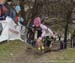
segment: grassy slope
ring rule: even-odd
[[[23,42],[20,42],[20,41],[11,41],[7,43],[0,44],[0,63],[9,63],[9,61],[11,61],[11,59],[12,59],[18,55],[19,55],[19,52],[23,52],[25,48],[25,44]],[[45,55],[43,55],[42,57],[39,58],[43,61],[43,59],[47,57],[49,61],[48,62],[45,61],[44,63],[46,62],[46,63],[49,63],[52,62],[52,63],[75,63],[75,49],[66,49],[67,50],[57,51],[57,52],[52,52],[47,54],[47,55],[45,54]],[[45,56],[46,55],[46,56]],[[13,58],[12,58],[13,57]]]
[[[16,54],[20,52],[18,51],[21,51],[23,49],[24,45],[24,43],[19,41],[11,41],[9,42],[0,44],[0,63],[8,63],[8,62],[12,57],[18,55]]]

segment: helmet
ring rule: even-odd
[[[40,17],[36,17],[34,20],[34,26],[39,27],[41,23],[41,21]]]

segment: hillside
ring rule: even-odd
[[[7,43],[4,43],[0,44],[0,63],[75,63],[75,49],[67,48],[69,49],[54,51],[48,52],[42,55],[39,55],[34,52],[30,49],[27,49],[27,46],[25,45],[26,44],[20,41],[11,41]]]

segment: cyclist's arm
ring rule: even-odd
[[[41,40],[44,36],[45,37],[47,29],[48,31],[50,34],[50,35],[54,37],[53,31],[49,28],[46,26],[42,24],[41,25],[40,27],[42,28],[42,33],[40,37]]]
[[[52,30],[48,28],[48,30],[51,36],[55,36],[54,35]]]

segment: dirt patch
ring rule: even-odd
[[[53,60],[56,59],[56,52],[49,52],[41,55],[36,53],[31,49],[27,49],[27,47],[25,45],[24,47],[16,56],[12,56],[9,62],[10,63],[43,63],[50,62],[50,59]],[[52,58],[53,56],[53,59]]]

